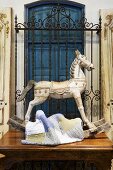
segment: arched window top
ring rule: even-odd
[[[61,1],[60,3],[52,1],[52,4],[51,1],[38,1],[40,2],[31,3],[33,4],[26,5],[26,7],[29,11],[29,14],[27,11],[28,16],[27,17],[27,22],[28,22],[30,23],[28,24],[33,26],[34,23],[35,28],[44,29],[75,29],[82,26],[83,27],[85,26],[81,25],[80,24],[80,19],[82,18],[83,21],[84,13],[84,5],[81,5],[77,3],[74,3],[66,1]],[[31,22],[32,20],[32,24]],[[82,22],[81,24],[83,24]]]
[[[83,4],[72,1],[64,0],[59,1],[59,0],[55,1],[53,0],[54,1],[50,0],[46,1],[48,0],[44,0],[42,1],[38,1],[30,3],[25,5],[25,7],[30,8],[41,5],[56,5],[60,4],[63,5],[61,4],[66,5],[73,7],[72,6],[76,7],[75,6],[79,8],[85,8],[85,5]]]

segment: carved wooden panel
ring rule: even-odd
[[[7,120],[8,122],[9,116],[9,110],[10,86],[10,65],[11,47],[11,8],[6,8],[8,9],[4,9],[0,10],[0,139],[2,136],[2,134],[6,133],[8,129]]]
[[[80,161],[35,161],[29,162],[25,161],[27,162],[22,162],[14,164],[12,168],[9,170],[96,170],[96,168],[94,164],[95,163],[90,162]]]

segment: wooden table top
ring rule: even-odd
[[[66,144],[55,146],[49,146],[29,145],[25,145],[21,144],[21,140],[24,139],[24,135],[22,132],[14,130],[15,131],[10,131],[6,133],[0,141],[0,154],[2,154],[6,157],[3,159],[7,159],[15,161],[20,161],[29,160],[27,161],[34,160],[79,160],[83,160],[90,161],[95,160],[96,162],[100,161],[103,162],[107,162],[106,165],[109,163],[108,167],[109,166],[110,166],[111,159],[113,158],[113,143],[109,140],[105,134],[106,133],[102,133],[95,136],[95,138],[91,139],[86,139],[82,140],[84,141],[67,144]]]
[[[113,150],[113,144],[104,133],[99,134],[95,136],[95,138],[88,139],[84,139],[84,140],[80,142],[76,142],[68,144],[66,144],[55,146],[47,146],[29,145],[25,145],[21,144],[21,139],[24,139],[24,135],[23,133],[19,131],[14,130],[6,133],[0,141],[0,151],[10,150],[14,151],[12,150],[35,150],[39,151],[44,150],[54,150],[61,151],[82,150],[90,150],[109,151]]]

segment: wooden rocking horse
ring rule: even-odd
[[[34,80],[30,80],[20,96],[17,99],[18,102],[22,101],[25,97],[28,91],[34,86],[34,100],[33,100],[29,102],[29,106],[27,112],[25,116],[25,121],[20,119],[19,118],[15,116],[12,118],[10,118],[8,124],[12,125],[13,127],[22,131],[25,131],[25,127],[27,122],[29,122],[31,111],[34,106],[42,103],[50,97],[58,99],[61,99],[74,97],[75,101],[76,102],[81,115],[81,117],[84,123],[87,125],[88,129],[89,130],[84,130],[84,138],[87,138],[92,136],[103,131],[107,131],[111,128],[110,127],[109,123],[106,122],[104,118],[101,119],[95,122],[90,122],[86,116],[85,114],[83,105],[81,97],[81,93],[84,92],[84,91],[86,87],[86,78],[84,73],[81,68],[83,67],[90,71],[95,68],[94,67],[93,64],[87,60],[85,56],[81,54],[78,50],[75,51],[76,57],[72,63],[70,69],[70,79],[62,82],[46,81],[35,82]]]
[[[29,121],[32,108],[36,105],[38,105],[42,103],[50,97],[58,99],[61,99],[74,97],[75,100],[78,108],[80,112],[83,122],[87,125],[91,132],[95,132],[97,129],[97,128],[94,124],[89,121],[85,114],[83,105],[81,97],[81,93],[84,92],[84,91],[86,87],[86,78],[84,72],[82,71],[82,67],[86,68],[89,72],[90,71],[95,68],[94,67],[92,63],[86,59],[87,58],[83,55],[77,50],[75,51],[76,57],[74,60],[71,65],[70,72],[70,80],[62,81],[64,82],[45,81],[35,82],[34,80],[30,80],[20,96],[17,99],[18,102],[24,99],[25,96],[30,89],[34,86],[34,100],[33,100],[29,102],[29,106],[27,112],[25,116],[25,122]]]

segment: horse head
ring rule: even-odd
[[[79,65],[85,68],[89,71],[92,71],[90,70],[94,69],[94,65],[88,60],[87,60],[86,56],[82,55],[79,51],[80,50],[76,50],[75,52],[77,60],[78,60]]]

